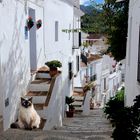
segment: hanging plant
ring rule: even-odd
[[[27,22],[27,27],[29,31],[33,26],[34,24],[33,18],[32,20],[32,17],[28,17]]]
[[[40,18],[38,21],[37,19],[36,26],[38,30],[42,25],[42,20]]]

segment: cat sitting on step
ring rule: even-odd
[[[41,120],[40,116],[38,114],[34,108],[32,101],[32,97],[28,99],[26,98],[21,97],[21,104],[19,109],[18,120],[16,123],[12,123],[11,126],[11,128],[20,128],[30,130],[37,128],[39,128],[39,127]]]

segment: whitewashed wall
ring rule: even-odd
[[[45,2],[45,19],[46,19],[44,23],[45,25],[45,47],[46,61],[57,59],[61,61],[63,66],[62,67],[62,73],[63,81],[62,83],[64,87],[64,91],[68,91],[64,93],[67,94],[69,94],[72,89],[71,88],[70,84],[68,84],[72,81],[69,81],[68,76],[68,62],[71,61],[72,51],[72,34],[70,34],[70,40],[69,38],[69,34],[61,31],[63,30],[61,29],[69,29],[69,24],[73,25],[73,7],[59,0],[48,0],[46,1]],[[58,40],[56,43],[55,40],[55,21],[58,21]]]
[[[44,14],[44,9],[43,5],[39,4],[38,4],[32,0],[32,2],[28,2],[27,5],[27,7],[34,9],[35,9],[35,16],[36,20],[35,22],[40,19],[42,20],[42,27],[36,30],[36,43],[37,47],[36,45],[37,59],[37,68],[42,67],[40,66],[44,65],[45,59],[45,50],[44,35],[44,25],[45,27],[44,22],[44,16],[43,18]],[[35,24],[34,26],[36,26]]]
[[[25,94],[30,78],[30,67],[29,46],[29,33],[27,39],[25,39],[25,28],[26,20],[28,17],[28,6],[36,10],[36,14],[38,18],[43,18],[42,12],[42,8],[40,6],[36,6],[33,2],[29,3],[26,4],[25,1],[10,0],[4,0],[0,5],[0,15],[2,19],[0,23],[0,61],[1,59],[0,66],[0,76],[2,80],[1,79],[0,88],[1,86],[0,94],[2,98],[3,96],[3,105],[1,105],[1,109],[3,107],[4,129],[8,128],[11,122],[13,122],[16,118],[16,113],[18,106],[19,100],[21,95]],[[37,31],[37,47],[40,46],[40,48],[38,48],[38,66],[42,64],[42,59],[40,59],[43,54],[40,50],[42,50],[43,45],[42,42],[42,29],[41,29]],[[9,103],[8,107],[4,105],[6,98]]]
[[[73,40],[72,33],[69,34],[62,32],[62,29],[69,29],[69,24],[73,25],[73,6],[66,3],[66,2],[59,0],[48,0],[44,2],[43,9],[41,2],[35,0],[31,0],[26,3],[26,1],[18,0],[13,0],[9,1],[7,0],[3,0],[0,4],[0,15],[2,19],[0,23],[0,68],[0,77],[2,80],[0,84],[1,89],[0,94],[3,99],[4,100],[0,99],[1,106],[0,113],[3,109],[4,120],[4,129],[8,128],[11,122],[13,122],[16,118],[17,107],[21,95],[26,94],[26,90],[28,86],[30,78],[30,59],[29,36],[29,31],[28,34],[27,39],[25,39],[25,27],[26,21],[28,17],[28,8],[31,8],[35,10],[36,20],[40,19],[43,21],[43,25],[40,29],[36,30],[37,51],[37,67],[43,66],[47,60],[57,59],[61,61],[63,66],[62,69],[62,83],[63,91],[62,91],[64,95],[68,95],[72,93],[72,80],[68,80],[68,62],[71,61],[73,56],[72,51]],[[55,42],[55,21],[59,21],[59,31],[58,42]],[[9,104],[6,108],[3,103],[5,99],[9,99]]]
[[[62,82],[61,84],[62,80],[62,76],[60,75],[56,78],[52,93],[49,103],[48,108],[47,106],[45,114],[47,119],[47,122],[46,122],[44,127],[43,130],[50,130],[54,128],[61,127],[62,125],[62,121],[63,115],[62,111],[63,103],[62,99],[63,101],[62,86],[61,88]]]
[[[95,100],[98,102],[102,101],[101,100],[101,83],[102,69],[102,59],[100,60],[98,60],[96,64],[96,70],[97,78],[96,83],[96,87]]]
[[[121,72],[119,69],[118,71],[111,74],[110,73],[109,80],[109,91],[107,96],[107,100],[111,97],[115,96],[117,90],[121,85],[122,83]]]
[[[77,81],[75,78],[74,82],[74,86],[77,87],[83,87],[86,81],[85,75],[86,77],[87,73],[87,69],[89,68],[85,67],[82,67],[80,70],[80,72],[78,76],[77,77]]]
[[[25,41],[24,36],[24,29],[26,17],[25,12],[24,5],[21,3],[14,0],[10,1],[6,0],[1,3],[0,12],[1,17],[3,17],[3,20],[1,20],[0,25],[1,34],[0,37],[0,46],[1,66],[0,64],[1,69],[0,74],[2,79],[1,82],[2,89],[0,92],[1,96],[3,93],[3,98],[4,102],[7,98],[9,100],[9,104],[6,108],[4,105],[4,112],[3,116],[4,120],[4,129],[5,129],[9,127],[9,123],[13,120],[17,106],[16,107],[18,100],[19,96],[25,92],[24,90],[28,83],[29,78],[29,65],[28,58],[29,60],[28,47],[28,41]]]
[[[129,106],[133,104],[133,99],[134,99],[136,95],[140,94],[140,87],[138,82],[137,81],[137,69],[138,55],[138,51],[139,35],[140,17],[140,1],[138,0],[134,0],[136,1],[130,1],[129,12],[128,29],[127,49],[126,64],[126,75],[125,84],[126,88],[125,92],[126,100],[126,105],[130,105]]]

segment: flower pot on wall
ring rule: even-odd
[[[73,117],[74,113],[74,111],[72,110],[68,111],[66,111],[66,116],[69,117]]]
[[[27,25],[26,25],[29,31],[34,25],[34,22],[32,18],[33,17],[29,17],[27,20],[27,24],[26,22]]]
[[[36,25],[37,29],[39,29],[42,25],[42,20],[40,19],[41,20],[37,20]]]
[[[58,75],[58,71],[57,67],[50,67],[50,69],[49,73],[51,77],[54,77],[57,73]]]
[[[58,74],[58,66],[59,68],[62,67],[62,63],[60,61],[56,60],[51,60],[53,61],[49,61],[44,64],[46,65],[50,68],[50,72],[49,72],[51,77],[56,76],[54,75]]]

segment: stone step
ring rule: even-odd
[[[43,110],[44,104],[45,103],[34,103],[34,106],[35,110]]]
[[[40,84],[45,83],[50,84],[51,80],[47,78],[45,79],[35,79],[35,80],[30,83],[32,84]]]
[[[83,101],[84,99],[84,97],[82,96],[71,96],[73,97],[75,101]]]
[[[48,91],[50,86],[50,80],[45,81],[47,80],[35,80],[33,81],[32,81],[29,87],[29,91]]]
[[[46,72],[37,72],[36,74],[36,78],[39,79],[39,78],[42,79],[46,79],[44,78],[50,79],[51,78],[49,73],[48,72],[44,73]]]
[[[72,105],[77,106],[82,106],[82,102],[76,101],[72,103]]]
[[[45,103],[45,101],[47,97],[48,92],[46,91],[29,91],[26,96],[27,97],[33,97],[33,103],[36,104],[41,103]]]
[[[47,96],[48,92],[46,91],[29,91],[26,96]]]
[[[75,110],[75,112],[82,112],[83,111],[83,107],[80,107],[74,106]]]
[[[47,112],[47,106],[44,105],[44,103],[34,103],[34,107],[37,112],[38,113],[40,117],[45,118],[46,118]]]

